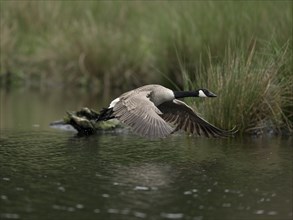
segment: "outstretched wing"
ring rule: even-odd
[[[160,116],[167,122],[171,123],[175,125],[177,130],[181,129],[187,132],[194,134],[202,135],[203,133],[207,137],[225,137],[232,136],[236,131],[230,130],[232,131],[226,131],[216,127],[205,120],[196,114],[193,109],[183,102],[179,100],[175,99],[172,101],[163,103],[157,107],[164,114]]]
[[[125,96],[119,97],[119,101],[115,105],[113,108],[113,115],[119,120],[123,123],[131,127],[133,131],[139,135],[147,137],[152,139],[157,138],[162,138],[167,136],[172,133],[174,129],[160,116],[162,113],[154,104],[154,103],[150,101],[149,96],[151,92],[149,91],[141,91],[138,93],[134,92]]]

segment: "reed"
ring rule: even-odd
[[[239,50],[235,51],[228,47],[225,53],[224,61],[215,66],[210,52],[209,54],[210,64],[208,67],[204,66],[197,72],[193,74],[187,74],[183,64],[181,66],[186,89],[192,89],[206,87],[218,94],[217,98],[204,101],[198,99],[194,104],[198,107],[199,111],[204,113],[205,117],[220,127],[231,128],[235,126],[242,132],[279,132],[284,128],[288,131],[292,131],[292,118],[293,96],[292,92],[293,78],[292,74],[288,76],[289,70],[292,66],[292,47],[289,42],[281,47],[275,47],[275,45],[268,45],[260,51],[256,50],[257,43],[255,41],[250,48],[239,48]]]

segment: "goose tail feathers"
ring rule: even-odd
[[[96,121],[104,121],[112,119],[116,116],[113,115],[113,108],[102,108],[104,109],[100,110],[99,115]]]

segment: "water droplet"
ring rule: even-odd
[[[133,213],[135,217],[141,218],[145,218],[146,216],[146,214],[141,212],[134,211],[134,213]]]
[[[110,194],[102,194],[102,197],[107,198],[111,197],[108,195]]]
[[[277,212],[275,211],[268,211],[267,214],[270,215],[277,215]]]
[[[149,190],[149,188],[144,186],[137,186],[133,189],[136,190]]]
[[[193,193],[190,191],[186,191],[185,190],[184,195],[189,195]]]
[[[76,208],[80,209],[84,208],[84,205],[80,204],[76,204]]]
[[[224,203],[223,202],[222,207],[228,208],[229,207],[231,207],[231,203]]]
[[[120,210],[111,208],[106,211],[109,213],[116,214],[120,212],[118,211]]]
[[[10,181],[10,178],[6,177],[3,177],[2,180],[6,181]]]
[[[65,188],[61,186],[57,188],[59,189],[57,190],[63,191],[61,192],[65,192]]]
[[[100,213],[100,209],[94,209],[94,213]]]
[[[68,210],[67,211],[71,209],[69,208],[68,208],[65,206],[58,205],[54,204],[53,206],[52,204],[52,208],[58,210],[66,210],[64,211]]]
[[[7,200],[7,196],[5,195],[1,195],[1,199],[3,200]]]
[[[52,208],[55,209],[61,209],[59,207],[61,206],[57,205],[53,204],[55,205],[52,205]]]
[[[21,187],[16,187],[16,190],[19,191],[23,191],[25,189]]]
[[[264,210],[258,210],[254,212],[256,213],[254,214],[262,215],[260,214],[264,214]]]
[[[6,219],[18,219],[21,217],[17,214],[13,213],[2,213],[4,214],[0,214],[1,220],[2,218],[2,217]]]
[[[185,215],[181,213],[161,213],[161,216],[165,218],[172,219],[179,219],[183,217]]]

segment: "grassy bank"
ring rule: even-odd
[[[104,1],[100,2],[90,1],[15,1],[1,1],[0,64],[0,82],[2,86],[9,84],[17,84],[40,87],[61,85],[66,86],[79,86],[95,90],[107,95],[114,91],[124,91],[139,85],[150,83],[159,83],[172,85],[170,81],[177,85],[192,88],[199,86],[209,88],[216,93],[221,94],[217,100],[205,102],[201,110],[207,118],[214,118],[217,125],[228,127],[237,124],[242,131],[268,125],[275,127],[291,126],[292,116],[292,1],[286,1],[190,1],[182,2]]]

